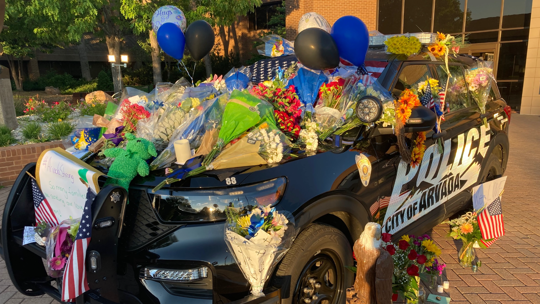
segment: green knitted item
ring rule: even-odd
[[[146,161],[153,156],[157,156],[156,150],[152,142],[142,138],[136,138],[133,134],[127,133],[125,135],[127,142],[125,150],[121,148],[110,148],[103,151],[103,154],[107,157],[114,158],[114,160],[107,175],[109,177],[105,185],[112,184],[116,184],[123,187],[128,191],[130,183],[138,174],[144,177],[149,174],[149,166]]]

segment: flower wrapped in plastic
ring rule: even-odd
[[[273,35],[267,35],[260,39],[264,44],[257,46],[257,50],[260,55],[271,57],[278,57],[283,56],[290,55],[294,54],[294,44],[291,42],[277,35],[271,34]]]
[[[146,106],[148,105],[149,101],[153,100],[154,94],[150,94],[132,87],[125,87],[122,92],[119,104],[113,117],[114,118],[124,122],[125,118],[125,114],[124,111],[132,105],[137,105],[141,107],[146,110]]]
[[[264,297],[263,289],[266,281],[272,273],[274,268],[287,252],[291,245],[296,235],[293,216],[283,211],[278,211],[270,206],[258,206],[249,211],[246,208],[238,209],[233,206],[226,209],[227,219],[227,223],[225,229],[225,240],[229,249],[245,277],[251,285],[251,294],[256,297]]]
[[[216,158],[210,165],[212,169],[216,170],[220,169],[233,168],[279,163],[290,150],[290,143],[285,135],[276,127],[264,122],[236,142],[226,147]]]
[[[328,80],[327,76],[321,71],[317,71],[309,69],[301,65],[293,78],[288,81],[288,86],[294,86],[295,90],[304,106],[303,109],[303,113],[308,112],[307,117],[310,119],[314,110],[314,106],[318,96],[319,90],[323,84],[327,82]]]
[[[74,241],[79,227],[80,219],[70,219],[62,221],[60,225],[50,228],[48,236],[45,243],[47,259],[44,261],[46,270],[48,275],[54,278],[58,278],[62,276],[71,252]]]
[[[252,76],[249,68],[245,67],[239,68],[233,68],[224,76],[226,88],[230,93],[234,90],[242,90],[247,89],[250,85],[250,81]]]
[[[485,114],[486,108],[486,104],[488,100],[492,81],[494,81],[493,70],[486,63],[482,62],[478,62],[477,67],[466,70],[466,81],[468,85],[469,90],[474,100],[477,104],[482,114]],[[484,123],[488,123],[487,122],[484,118]]]
[[[212,76],[208,78],[199,85],[200,86],[202,87],[207,86],[212,86],[219,92],[225,92],[227,91],[227,87],[223,78],[223,75],[219,76],[214,74],[212,78]]]
[[[200,140],[205,131],[204,127],[210,123],[218,124],[221,119],[222,107],[226,100],[227,96],[223,95],[218,98],[216,98],[206,101],[190,110],[183,122],[177,127],[169,139],[169,144],[150,165],[150,169],[153,170],[166,167],[175,161],[175,153],[174,142],[181,139],[189,139],[192,150],[198,148],[197,142],[200,144]]]
[[[162,92],[158,92],[158,99],[163,101],[165,105],[169,103],[173,104],[173,103],[177,104],[179,99],[183,96],[185,92],[188,87],[191,87],[191,83],[184,78],[182,78],[179,80],[167,90]]]

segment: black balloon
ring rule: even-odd
[[[316,28],[308,28],[299,33],[296,38],[294,43],[295,53],[299,61],[308,68],[319,70],[329,69],[337,67],[339,65],[340,59],[339,53],[336,45],[331,35],[322,29]]]
[[[206,21],[202,20],[198,20],[190,24],[187,29],[185,33],[186,46],[188,49],[193,59],[197,61],[201,59],[205,56],[213,49],[214,43],[215,38],[213,29]]]

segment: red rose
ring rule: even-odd
[[[395,246],[391,244],[386,247],[386,251],[390,253],[390,255],[394,255],[396,251],[395,247],[393,247]]]
[[[392,235],[388,233],[382,233],[382,240],[385,242],[389,242],[391,241],[391,237]]]
[[[427,257],[424,255],[419,255],[417,258],[417,262],[422,265],[427,261]]]
[[[419,276],[418,270],[419,272],[419,267],[415,265],[412,265],[407,268],[407,273],[411,276]]]
[[[405,250],[409,247],[409,243],[408,242],[404,240],[400,240],[398,246],[399,244],[399,249],[404,250]]]
[[[392,295],[392,301],[394,302],[398,300],[398,294],[396,293]]]
[[[413,249],[408,255],[408,259],[411,260],[411,261],[416,259],[418,255],[416,251]]]

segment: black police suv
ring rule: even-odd
[[[430,78],[438,79],[441,86],[450,81],[445,99],[450,111],[445,114],[440,133],[428,132],[425,155],[421,164],[413,168],[401,161],[396,137],[391,127],[376,125],[354,129],[344,135],[335,150],[307,157],[300,157],[275,167],[260,166],[239,169],[234,172],[213,171],[175,183],[153,194],[151,190],[165,178],[157,175],[134,179],[128,192],[119,187],[105,186],[95,199],[92,237],[87,253],[87,271],[90,290],[77,299],[76,303],[194,303],[307,303],[336,304],[345,302],[345,289],[353,284],[353,275],[345,266],[353,265],[352,246],[361,233],[365,224],[371,221],[380,222],[384,232],[392,233],[396,239],[401,235],[424,233],[448,217],[471,206],[470,187],[502,175],[506,168],[509,151],[508,129],[512,113],[493,83],[484,115],[472,99],[465,80],[465,70],[476,63],[473,57],[460,56],[448,65],[453,78],[448,78],[443,62],[427,61],[420,57],[401,60],[379,51],[369,50],[366,61],[382,63],[381,73],[377,81],[396,97],[404,90]],[[249,299],[249,286],[224,242],[224,210],[232,201],[235,205],[272,204],[279,210],[287,210],[294,215],[298,234],[291,248],[277,266],[265,286],[265,298]],[[13,284],[23,294],[30,296],[47,294],[60,302],[59,282],[47,276],[43,266],[44,249],[35,244],[22,245],[23,228],[35,223],[30,178],[25,172],[35,173],[35,166],[34,162],[27,165],[16,180],[5,206],[1,234],[3,257]],[[407,132],[430,131],[435,122],[422,111],[415,109],[406,128]],[[363,186],[354,160],[359,153],[365,154],[372,163],[372,171],[368,186]],[[111,197],[113,192],[120,193],[125,209]]]

